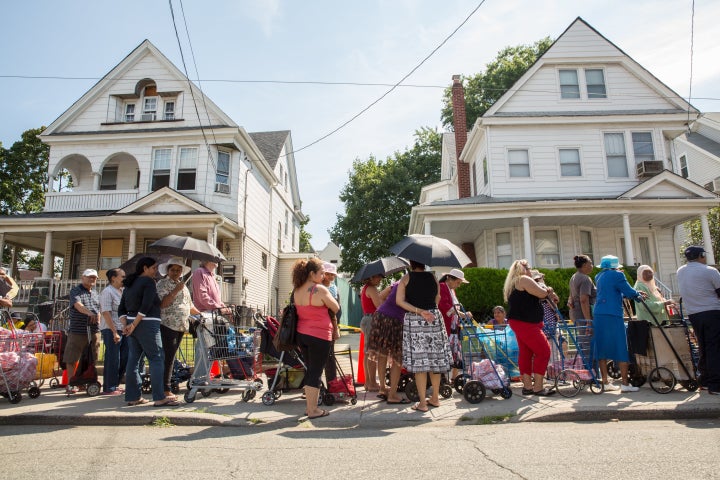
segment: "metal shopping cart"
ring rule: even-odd
[[[37,359],[33,353],[43,341],[43,335],[23,332],[18,330],[3,328],[0,332],[0,394],[14,404],[20,403],[22,396],[21,391],[27,389],[29,398],[37,398],[40,394],[40,389],[33,382],[35,378],[37,367]]]
[[[199,391],[203,397],[208,397],[214,392],[224,394],[231,390],[241,390],[243,402],[254,398],[263,384],[258,375],[260,368],[260,331],[254,330],[251,342],[239,341],[239,325],[234,322],[235,316],[224,317],[217,311],[205,313],[198,319],[194,369],[192,376],[188,382],[188,389],[184,395],[186,403],[193,403]],[[213,375],[211,368],[217,362],[217,373]],[[225,374],[226,369],[231,372],[231,377]]]

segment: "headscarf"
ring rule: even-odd
[[[649,292],[653,295],[659,300],[664,301],[664,299],[659,290],[656,284],[654,276],[650,281],[645,281],[643,275],[645,271],[649,271],[654,272],[650,266],[646,265],[640,265],[637,270],[637,281],[645,284],[648,288]]]

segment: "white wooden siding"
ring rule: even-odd
[[[575,22],[571,26],[554,44],[543,56],[548,59],[573,57],[578,58],[605,57],[622,57],[623,55],[619,50],[606,40],[601,37],[589,27],[581,22]]]

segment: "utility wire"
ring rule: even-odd
[[[434,49],[417,65],[407,74],[382,95],[366,107],[349,119],[333,130],[314,141],[306,145],[291,152],[286,153],[285,156],[304,150],[324,140],[340,130],[352,122],[382,100],[399,86],[402,82],[413,74],[417,70],[445,44],[454,36],[456,32],[466,24],[469,20],[480,8],[484,4],[486,0],[482,0],[458,26]]]
[[[691,25],[690,48],[690,67],[688,100],[687,115],[687,122],[688,134],[690,131],[690,112],[692,97],[693,68],[694,44],[694,26],[695,6],[695,2],[696,1],[692,0],[691,13]]]

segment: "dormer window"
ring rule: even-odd
[[[135,104],[133,103],[129,103],[125,105],[124,121],[127,122],[134,122],[135,120]]]
[[[143,103],[143,109],[141,121],[152,121],[156,120],[157,106],[157,97],[145,97]]]
[[[164,114],[163,119],[166,120],[174,120],[175,118],[175,102],[173,101],[166,101],[164,107]]]

